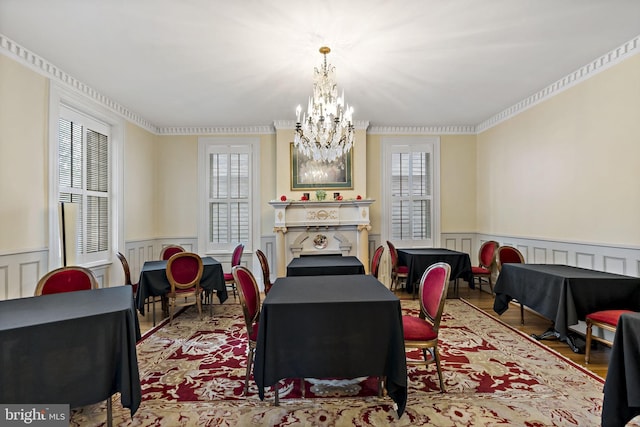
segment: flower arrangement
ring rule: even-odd
[[[322,201],[325,200],[326,196],[326,191],[322,190],[318,190],[314,193],[316,193],[316,197],[318,201]]]

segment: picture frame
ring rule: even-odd
[[[335,160],[330,162],[316,161],[305,155],[291,142],[290,147],[291,173],[291,190],[321,189],[327,190],[334,189],[353,189],[353,173],[352,169],[353,157],[353,149]]]

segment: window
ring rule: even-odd
[[[437,244],[439,231],[439,218],[438,177],[439,139],[435,137],[411,137],[399,138],[384,138],[383,142],[385,175],[391,178],[385,182],[385,202],[386,234],[389,240],[396,242],[407,242],[407,246],[433,246]]]
[[[50,90],[49,109],[49,168],[50,172],[49,191],[49,261],[50,269],[64,264],[61,243],[59,201],[73,206],[75,230],[73,241],[75,248],[74,264],[93,268],[110,264],[113,251],[125,240],[122,222],[123,213],[121,199],[123,194],[122,181],[122,144],[124,136],[124,120],[83,95],[52,82]]]
[[[257,229],[253,220],[259,216],[252,211],[258,206],[259,199],[255,197],[253,189],[259,187],[254,181],[257,177],[253,163],[257,155],[257,140],[240,138],[200,138],[199,143],[200,154],[199,158],[202,194],[201,210],[200,237],[199,247],[205,247],[207,252],[231,251],[239,243],[244,243],[246,250],[251,250],[253,234]]]
[[[109,148],[109,127],[91,118],[63,106],[60,111],[58,139],[58,155],[59,167],[58,174],[59,202],[72,203],[77,204],[76,259],[81,262],[95,261],[108,255],[110,236],[110,222]]]

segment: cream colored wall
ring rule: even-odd
[[[477,211],[478,231],[482,233],[584,242],[638,245],[640,241],[640,192],[638,188],[640,180],[640,54],[635,56],[537,105],[515,117],[478,135],[478,162]]]
[[[440,141],[440,174],[441,226],[441,232],[476,232],[476,176],[477,172],[476,165],[476,135],[442,135]]]
[[[183,237],[193,237],[197,235],[198,207],[197,186],[198,154],[198,136],[158,136],[155,145],[156,154],[155,177],[157,185],[154,201],[156,225],[156,237],[160,238]]]
[[[156,145],[157,136],[131,123],[127,123],[125,130],[124,157],[124,232],[125,241],[153,239],[157,236],[156,215],[157,207],[155,201],[160,188],[155,171],[156,159],[158,152]]]
[[[276,138],[276,134],[260,135],[260,180],[260,223],[262,235],[269,235],[273,233],[274,221],[274,209],[267,203],[275,199],[278,194],[276,190],[276,173],[277,167]]]
[[[376,200],[369,206],[369,212],[372,228],[368,234],[381,234],[381,227],[382,207],[381,203],[382,197],[382,177],[381,172],[382,168],[381,155],[382,148],[380,135],[370,134],[367,137],[367,147],[366,160],[367,164],[366,189],[361,195],[366,198]]]
[[[48,246],[47,204],[48,196],[47,122],[48,118],[48,80],[5,56],[0,54],[0,245],[0,254],[40,249]]]
[[[155,207],[156,237],[192,237],[197,236],[198,230],[198,156],[198,135],[194,136],[156,136],[153,147],[148,148],[156,153],[154,172],[155,187],[156,189],[153,201]],[[273,209],[268,205],[268,201],[274,198],[276,161],[275,160],[275,136],[268,134],[256,136],[260,139],[260,154],[259,161],[261,174],[259,178],[260,210],[260,219],[261,233],[270,234],[273,227]],[[248,135],[229,135],[229,138],[245,137]]]
[[[440,135],[440,170],[441,232],[474,232],[476,228],[475,218],[476,208],[476,135]],[[384,177],[379,173],[382,169],[382,161],[381,157],[383,136],[370,133],[367,137],[367,196],[378,201],[370,206],[370,214],[372,221],[372,227],[371,234],[381,234],[382,204],[382,184]]]

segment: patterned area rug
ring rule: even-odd
[[[406,426],[426,425],[439,426],[596,426],[600,424],[603,380],[555,352],[461,300],[447,300],[441,333],[441,355],[447,393],[440,393],[434,364],[428,367],[410,366],[407,409],[399,420],[389,397],[377,397],[377,379],[369,378],[355,384],[305,382],[305,398],[302,398],[299,380],[282,381],[280,392],[280,407],[274,407],[272,389],[267,390],[265,400],[259,401],[255,384],[251,379],[248,396],[243,396],[246,353],[244,326],[240,304],[215,305],[213,319],[207,316],[200,322],[195,309],[188,309],[173,322],[158,329],[137,345],[143,397],[142,405],[131,420],[128,410],[121,407],[118,394],[113,398],[114,424],[138,426],[240,426],[257,425],[280,426],[378,426],[383,425]],[[71,425],[105,425],[107,406],[103,403],[86,407],[72,414]],[[418,306],[416,301],[402,301],[404,311],[416,314]],[[409,357],[420,357],[418,352],[410,352]]]

